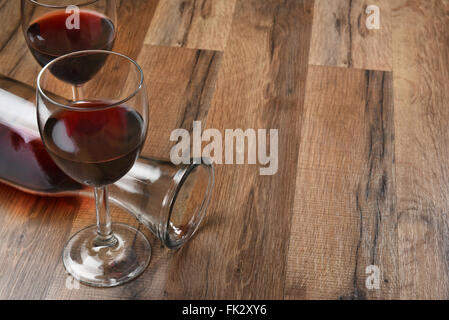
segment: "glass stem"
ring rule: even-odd
[[[95,240],[95,246],[114,246],[117,241],[112,232],[112,226],[111,219],[109,211],[108,202],[108,191],[106,186],[99,188],[95,188],[94,191],[96,207],[97,227],[97,236]]]
[[[73,85],[72,87],[72,91],[73,101],[79,101],[83,99],[83,89],[81,85]]]

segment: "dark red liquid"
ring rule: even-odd
[[[14,129],[5,125],[0,122],[0,177],[7,182],[18,186],[22,188],[32,190],[38,193],[57,193],[82,189],[81,185],[70,178],[57,167],[45,149],[38,135],[30,133],[24,130]]]
[[[57,112],[48,119],[43,130],[43,136],[47,149],[54,160],[65,173],[78,182],[92,186],[102,186],[116,182],[130,170],[138,156],[146,134],[142,117],[134,110],[125,106],[120,106],[102,110],[93,111],[92,108],[102,107],[108,104],[100,101],[77,102],[72,106],[84,109],[75,111],[65,110]]]
[[[65,13],[65,10],[59,10],[47,14],[32,22],[26,33],[26,39],[32,53],[41,66],[44,66],[57,57],[76,51],[100,49],[103,50],[111,50],[113,46],[115,38],[115,29],[111,20],[101,15],[91,11],[80,11],[79,28],[70,29],[66,26],[66,22],[72,13]],[[72,58],[51,69],[51,72],[60,79],[75,84],[81,84],[89,80],[99,71],[106,59],[106,55],[102,54]]]

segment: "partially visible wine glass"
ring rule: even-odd
[[[67,244],[63,253],[63,261],[67,270],[76,279],[90,285],[104,287],[115,286],[133,279],[143,271],[149,262],[151,253],[150,244],[142,233],[131,227],[123,224],[112,224],[108,210],[108,185],[117,181],[131,169],[139,155],[147,134],[148,124],[148,103],[142,70],[136,62],[122,54],[101,50],[90,50],[76,52],[56,58],[42,69],[37,80],[37,114],[39,130],[45,147],[56,164],[70,177],[81,184],[94,187],[96,204],[97,225],[85,228],[74,235]],[[69,101],[71,81],[56,76],[51,70],[58,69],[70,62],[82,72],[90,67],[81,63],[86,59],[99,59],[106,61],[104,66],[88,80],[80,84],[85,94],[83,100]],[[113,71],[120,75],[120,81],[110,78]]]
[[[39,64],[43,67],[55,58],[72,52],[84,50],[112,50],[116,35],[116,0],[21,0],[21,23],[26,42],[31,52]],[[97,57],[84,57],[82,62],[86,67],[81,69],[73,65],[73,60],[67,59],[65,63],[51,70],[54,74],[63,80],[73,84],[73,97],[77,99],[81,98],[81,84],[89,80],[105,63]]]

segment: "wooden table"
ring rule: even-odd
[[[449,5],[448,1],[391,0],[121,0],[120,4],[118,37],[115,50],[137,59],[145,71],[151,105],[151,126],[146,149],[147,155],[167,158],[172,144],[168,139],[174,128],[192,129],[192,120],[202,120],[203,127],[220,129],[279,129],[279,171],[273,176],[260,176],[258,165],[216,165],[217,180],[210,210],[198,234],[181,250],[173,252],[162,247],[155,237],[147,233],[153,245],[153,258],[146,272],[134,282],[111,289],[71,288],[66,286],[67,276],[60,259],[60,251],[71,233],[94,221],[93,202],[88,199],[46,199],[25,194],[0,185],[0,298],[63,299],[149,299],[157,298],[264,299],[308,299],[449,298]],[[32,85],[39,68],[25,45],[19,22],[19,1],[0,0],[0,73]],[[365,25],[367,4],[380,7],[380,29],[368,29]],[[366,268],[373,265],[380,269],[380,289],[368,289]],[[133,223],[133,218],[114,208],[113,219]]]

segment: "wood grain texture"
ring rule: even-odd
[[[138,61],[145,73],[148,90],[148,96],[150,103],[150,131],[149,138],[145,147],[144,153],[153,157],[168,159],[170,155],[170,149],[177,142],[170,142],[170,135],[172,131],[179,128],[192,130],[193,121],[203,121],[207,118],[215,88],[216,82],[223,56],[221,52],[205,50],[198,50],[183,48],[161,47],[145,45],[139,57]]]
[[[449,218],[448,214],[449,184],[449,162],[447,151],[449,147],[449,133],[447,126],[449,119],[449,110],[446,105],[449,98],[449,20],[447,14],[449,7],[448,1],[433,1],[425,2],[412,0],[408,1],[397,0],[393,7],[393,41],[395,78],[394,76],[396,118],[395,122],[397,136],[396,143],[397,199],[401,285],[401,298],[424,299],[449,299]]]
[[[273,176],[260,176],[258,166],[241,165],[217,166],[215,195],[212,200],[210,212],[201,231],[193,242],[183,249],[176,264],[170,272],[166,289],[168,298],[217,298],[246,299],[283,298],[284,292],[285,263],[290,222],[291,207],[294,191],[294,176],[299,145],[298,122],[302,112],[313,9],[313,1],[278,1],[238,0],[235,15],[212,106],[209,113],[207,126],[224,132],[226,128],[279,129],[279,172]]]
[[[397,240],[393,170],[394,144],[392,73],[311,66],[308,75],[305,106],[298,163],[296,187],[288,259],[286,294],[287,298],[336,299],[397,298]],[[377,265],[382,273],[381,289],[368,292],[365,285],[365,268],[370,265]]]
[[[5,76],[1,74],[0,75],[0,88],[7,91],[28,101],[34,103],[36,98],[36,89],[32,86],[27,85],[21,82]]]
[[[374,70],[392,71],[391,26],[391,17],[390,6],[392,1],[386,0],[316,0],[315,5],[315,10],[310,57],[310,63],[314,65],[333,66]],[[380,10],[380,29],[369,30],[366,26],[366,20],[368,16],[365,12],[368,5],[377,5]]]
[[[4,1],[0,6],[0,18],[3,21],[9,21],[5,25],[0,34],[0,73],[30,85],[34,85],[40,67],[36,61],[35,61],[26,44],[22,30],[20,15],[20,1]]]
[[[145,40],[145,44],[181,47],[222,51],[225,49],[234,11],[236,0],[161,0]]]
[[[138,58],[143,45],[146,33],[153,19],[160,0],[134,0],[130,1],[122,0],[118,3],[117,16],[118,23],[117,38],[113,50],[126,55],[134,59]]]
[[[0,184],[0,191],[3,199],[14,199],[14,207],[7,201],[1,201],[0,206],[1,215],[0,220],[0,231],[4,241],[0,249],[0,267],[2,271],[0,278],[0,298],[5,299],[44,299],[54,275],[55,270],[61,263],[60,253],[64,245],[64,239],[69,232],[74,218],[80,207],[80,199],[70,198],[62,200],[48,199],[24,194]]]
[[[93,200],[79,198],[47,199],[24,194],[0,184],[0,299],[202,299],[395,299],[449,299],[448,145],[449,39],[449,1],[392,0],[228,0],[120,0],[119,5],[119,29],[115,50],[136,58],[144,70],[150,104],[150,129],[143,155],[167,158],[173,142],[168,141],[171,130],[178,128],[192,129],[193,120],[201,120],[204,128],[216,128],[224,135],[226,129],[279,129],[279,170],[274,176],[261,176],[257,165],[217,165],[215,190],[207,216],[196,236],[179,251],[171,251],[162,247],[158,240],[121,209],[112,208],[113,220],[127,223],[141,229],[149,238],[153,248],[152,260],[147,270],[135,281],[112,289],[97,289],[85,286],[72,290],[66,287],[68,277],[60,258],[62,247],[72,233],[95,221]],[[0,0],[0,19],[4,22],[0,34],[0,73],[32,85],[39,68],[26,47],[19,23],[18,1]],[[381,30],[365,30],[366,5],[378,5],[381,10]],[[33,102],[35,91],[16,82],[5,81],[0,75],[0,86]],[[367,290],[365,267],[377,265],[381,272],[380,290]]]

